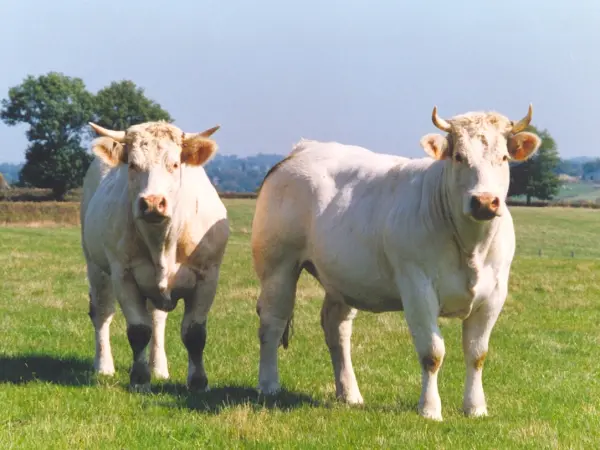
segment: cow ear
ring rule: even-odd
[[[185,140],[182,147],[181,162],[193,166],[199,166],[206,163],[215,155],[218,148],[216,142],[210,139],[208,139],[199,135],[196,135]]]
[[[508,140],[508,151],[514,161],[524,161],[531,157],[539,148],[541,144],[541,139],[535,134],[528,132],[521,132],[511,136]]]
[[[445,159],[449,157],[450,153],[449,146],[447,138],[439,134],[434,133],[428,134],[422,137],[420,141],[420,144],[428,155],[433,158],[437,160]]]
[[[114,167],[121,163],[127,163],[127,153],[125,147],[120,143],[108,137],[102,137],[93,141],[92,146],[92,152],[105,163],[111,167]]]

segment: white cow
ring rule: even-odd
[[[259,390],[266,395],[280,390],[276,352],[280,343],[287,347],[287,335],[294,307],[297,281],[302,270],[306,268],[320,283],[326,292],[321,314],[321,322],[333,364],[337,397],[349,403],[363,403],[352,366],[350,344],[352,321],[358,310],[377,312],[404,310],[422,368],[422,388],[418,412],[426,417],[442,421],[441,401],[438,393],[437,376],[445,354],[444,342],[437,324],[438,317],[456,317],[463,320],[463,348],[467,366],[463,408],[467,415],[479,416],[487,414],[481,376],[491,331],[505,301],[510,268],[515,248],[513,221],[505,202],[509,185],[509,160],[524,161],[537,150],[541,142],[538,136],[524,131],[531,119],[532,109],[530,104],[528,115],[516,124],[498,113],[474,112],[443,121],[433,109],[432,122],[448,135],[428,134],[420,140],[429,158],[413,159],[374,153],[361,147],[304,140],[296,145],[290,155],[267,174],[258,198],[252,232],[253,263],[262,287],[256,308],[260,318],[260,349]]]
[[[206,339],[206,319],[216,293],[220,267],[229,234],[229,227],[226,209],[202,167],[216,152],[217,144],[209,138],[219,127],[195,134],[187,134],[167,122],[150,122],[133,126],[125,131],[114,131],[90,124],[101,137],[92,143],[95,158],[86,175],[81,209],[82,245],[86,260],[90,290],[90,316],[95,328],[96,340],[95,368],[100,374],[114,375],[114,367],[110,344],[109,326],[115,311],[115,296],[127,320],[127,334],[133,353],[130,383],[133,389],[148,390],[151,377],[144,351],[152,338],[150,358],[155,377],[165,378],[169,376],[164,346],[164,331],[167,312],[173,310],[181,297],[185,302],[185,312],[181,327],[181,337],[188,351],[188,388],[201,390],[209,387],[202,360]]]

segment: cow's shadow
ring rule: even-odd
[[[34,381],[48,382],[53,384],[69,386],[86,386],[94,383],[93,369],[93,365],[92,361],[68,355],[63,357],[52,356],[41,354],[32,353],[10,356],[0,355],[0,383],[19,384],[25,384]]]
[[[255,409],[277,409],[283,411],[288,411],[305,406],[322,407],[327,406],[307,395],[284,390],[273,396],[261,396],[256,389],[248,386],[230,385],[213,387],[207,392],[197,393],[189,392],[185,385],[176,383],[166,383],[152,387],[152,394],[171,394],[175,401],[168,406],[212,414],[218,414],[224,409],[241,405],[247,405]]]

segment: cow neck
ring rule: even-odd
[[[441,185],[439,191],[441,194],[441,200],[444,219],[452,234],[452,237],[461,255],[461,258],[472,271],[475,278],[487,255],[500,224],[500,218],[495,218],[487,222],[477,222],[465,216],[462,211],[462,205],[459,207],[454,205],[448,182],[446,166],[444,167],[442,177],[440,177]]]

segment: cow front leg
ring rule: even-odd
[[[482,382],[482,373],[484,362],[488,352],[488,346],[490,335],[504,303],[506,296],[506,289],[497,288],[492,297],[471,314],[468,318],[463,321],[462,339],[466,368],[465,390],[463,400],[463,411],[469,417],[487,416],[487,407]]]
[[[131,273],[127,270],[119,271],[112,269],[113,277],[113,288],[125,317],[127,324],[127,335],[132,350],[133,358],[133,362],[130,373],[130,389],[137,391],[149,391],[151,376],[145,352],[152,335],[152,319],[144,298],[140,292]]]
[[[185,311],[181,327],[181,338],[188,352],[188,371],[187,384],[189,390],[196,391],[205,391],[209,390],[208,379],[205,371],[204,364],[203,355],[207,339],[207,330],[206,328],[207,316],[215,297],[218,283],[218,269],[210,272],[204,280],[198,282],[194,295],[185,299]]]
[[[334,302],[329,295],[326,295],[321,312],[321,325],[324,331],[326,342],[329,350],[334,371],[336,390],[336,397],[350,404],[363,404],[363,399],[360,392],[352,365],[351,356],[351,344],[352,322],[358,311],[342,303]]]
[[[153,325],[151,342],[150,347],[150,365],[153,375],[159,379],[168,379],[169,375],[167,358],[165,348],[165,330],[168,313],[164,311],[155,308],[151,301],[148,301],[147,304],[151,312]]]
[[[445,344],[437,323],[439,308],[437,296],[428,279],[419,271],[414,271],[412,276],[399,278],[398,285],[402,298],[406,319],[420,362],[422,374],[422,382],[421,393],[418,408],[419,414],[426,418],[442,421],[442,410],[437,381],[439,371],[442,365],[445,354]]]

